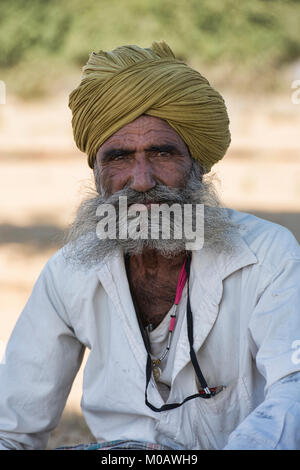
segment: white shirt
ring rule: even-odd
[[[191,449],[237,449],[241,448],[300,449],[300,379],[300,349],[300,248],[293,235],[286,229],[248,214],[226,209],[231,219],[242,225],[233,240],[234,254],[216,254],[204,245],[201,250],[193,252],[190,279],[190,297],[194,323],[194,348],[203,373],[209,386],[226,385],[224,390],[211,399],[196,398],[173,410],[157,413],[145,405],[145,384],[146,352],[134,309],[121,253],[88,271],[76,270],[65,262],[61,249],[46,264],[16,325],[7,346],[4,364],[0,365],[0,447],[15,449],[44,449],[51,430],[57,426],[73,381],[81,363],[85,347],[90,350],[84,373],[81,407],[88,425],[98,442],[119,439],[143,440],[172,447]],[[177,337],[171,376],[171,388],[167,403],[179,402],[198,391],[194,370],[190,358],[185,315]],[[157,407],[165,403],[152,378],[148,388],[148,400]]]

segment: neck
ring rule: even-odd
[[[179,254],[171,258],[167,258],[161,254],[157,250],[151,249],[146,249],[140,254],[129,256],[128,263],[131,269],[132,267],[140,273],[147,272],[150,274],[157,275],[158,271],[169,272],[173,272],[181,269],[183,263],[186,256],[186,252],[179,253]]]
[[[179,275],[186,255],[185,251],[171,258],[167,258],[163,256],[155,250],[144,250],[141,254],[129,256],[126,261],[127,274],[133,300],[138,314],[144,326],[151,322],[155,326],[159,324],[174,303]]]

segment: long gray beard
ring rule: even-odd
[[[102,195],[102,190],[97,171],[95,175],[95,182],[97,190],[90,190],[91,194],[80,205],[75,219],[69,228],[65,238],[65,245],[63,251],[66,261],[82,268],[89,268],[96,265],[105,258],[113,256],[121,249],[124,254],[133,255],[142,253],[146,249],[155,249],[168,259],[186,250],[187,241],[183,230],[181,239],[173,237],[176,228],[175,223],[170,226],[170,239],[163,239],[160,235],[158,239],[147,238],[129,239],[111,238],[99,239],[96,233],[96,228],[99,221],[96,212],[100,204],[110,204],[114,206],[116,213],[117,235],[121,228],[119,224],[119,196],[126,196],[128,208],[131,204],[140,204],[158,201],[169,205],[176,204],[183,206],[187,204],[204,204],[204,246],[209,247],[217,253],[224,252],[232,252],[232,236],[237,229],[236,225],[229,220],[226,209],[221,206],[213,181],[213,177],[208,176],[202,177],[201,170],[197,162],[193,161],[191,170],[185,188],[181,189],[174,189],[158,184],[152,189],[144,193],[139,192],[126,188],[109,196]],[[149,213],[148,218],[149,232],[151,228],[151,218]],[[186,221],[190,222],[194,228],[194,220]],[[159,230],[161,236],[161,226]]]

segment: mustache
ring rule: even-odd
[[[156,204],[166,204],[171,205],[175,203],[179,203],[179,204],[191,202],[191,194],[189,190],[188,194],[184,188],[171,188],[162,184],[157,184],[155,187],[145,192],[139,192],[130,188],[131,187],[126,187],[104,198],[100,201],[108,204],[112,204],[113,206],[117,207],[120,197],[126,197],[128,206],[132,204],[147,204],[151,203]]]

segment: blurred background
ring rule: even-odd
[[[300,0],[180,0],[74,0],[0,0],[0,294],[1,298],[0,325],[0,346],[2,350],[42,268],[51,255],[61,246],[64,230],[71,221],[79,203],[92,180],[85,156],[77,149],[73,141],[68,96],[80,81],[81,69],[92,51],[109,50],[120,45],[131,44],[149,47],[154,40],[165,40],[179,57],[201,72],[223,96],[227,105],[231,122],[232,144],[224,160],[213,167],[218,192],[225,206],[251,213],[285,226],[300,240],[300,18]],[[93,441],[80,412],[82,367],[75,381],[59,426],[51,435],[48,448]]]

